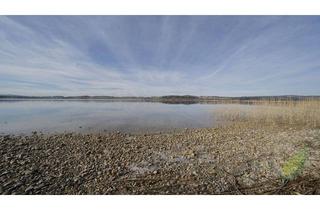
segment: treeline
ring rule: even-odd
[[[123,96],[125,97],[107,96],[86,96],[88,95],[82,96],[32,96],[10,95],[0,95],[0,99],[44,99],[51,100],[70,100],[74,99],[83,100],[127,100],[148,101],[163,102],[167,103],[174,102],[172,103],[179,102],[188,102],[193,103],[211,101],[288,101],[311,100],[320,100],[320,96],[306,96],[294,95],[272,96],[251,96],[233,97],[211,96],[204,96],[182,95],[174,95],[147,97]]]
[[[202,96],[199,98],[206,100],[231,100],[250,101],[290,101],[309,100],[319,100],[320,98],[320,96],[309,96],[291,95],[284,95],[282,96],[251,96],[233,97],[228,97],[210,96]]]
[[[109,96],[30,96],[12,95],[0,95],[0,98],[5,99],[97,99],[101,98],[106,99],[113,98],[115,97]]]
[[[140,99],[149,98],[147,97],[130,97],[132,96],[125,97],[107,96],[30,96],[12,95],[0,95],[0,99],[59,99],[63,100],[72,99],[89,100],[102,99]]]

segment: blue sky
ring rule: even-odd
[[[320,95],[320,16],[0,16],[0,94],[47,95],[89,95],[144,96],[178,94],[236,96],[293,94]]]

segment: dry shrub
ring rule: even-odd
[[[256,103],[252,105],[243,107],[235,108],[226,108],[220,109],[216,111],[215,116],[218,121],[237,123],[242,123],[258,125],[271,125],[280,126],[284,125],[291,126],[304,126],[312,128],[320,128],[320,100],[312,100],[310,101],[293,101],[271,102],[268,101]]]

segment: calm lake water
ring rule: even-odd
[[[113,131],[118,130],[124,132],[155,132],[174,129],[187,128],[195,128],[212,127],[216,124],[214,120],[213,111],[224,106],[247,106],[245,105],[198,104],[193,104],[189,105],[181,104],[170,104],[143,102],[119,102],[97,101],[0,101],[0,134],[15,133],[13,134],[28,133],[32,131],[53,132],[68,132],[72,131],[83,132],[90,132]]]

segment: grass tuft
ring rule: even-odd
[[[286,161],[282,167],[282,176],[284,180],[292,180],[296,178],[302,171],[304,167],[304,165],[308,157],[308,152],[307,148],[301,149],[298,153],[293,156],[287,161]]]

